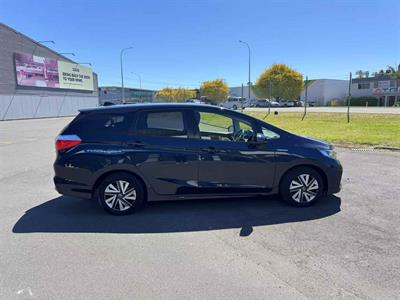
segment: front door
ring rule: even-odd
[[[257,144],[255,140],[257,130],[249,119],[239,117],[238,113],[233,115],[228,112],[215,113],[214,111],[200,110],[195,112],[195,118],[197,126],[197,140],[199,151],[199,192],[220,194],[239,193],[261,193],[271,191],[273,184],[275,171],[274,158],[274,151],[270,151],[267,144]]]

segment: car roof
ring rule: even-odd
[[[185,108],[193,108],[191,109],[205,108],[219,110],[224,110],[224,108],[217,106],[207,104],[187,103],[142,103],[140,104],[121,104],[109,106],[105,106],[90,108],[80,109],[79,112],[123,112],[140,110],[145,109],[167,109],[172,108],[176,109]]]

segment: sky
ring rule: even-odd
[[[248,49],[239,40],[247,41],[251,48],[251,79],[254,83],[261,73],[274,63],[285,63],[311,79],[323,78],[346,79],[351,71],[364,70],[372,72],[400,63],[400,1],[383,0],[313,1],[285,1],[165,0],[115,1],[95,0],[68,1],[50,0],[30,1],[0,0],[0,21],[35,40],[54,40],[55,44],[45,45],[59,52],[73,52],[76,56],[71,58],[77,62],[90,62],[99,79],[99,86],[120,85],[120,50],[125,47],[134,47],[124,53],[124,72],[125,86],[139,87],[138,73],[142,80],[142,88],[159,89],[166,86],[192,88],[199,87],[203,81],[222,78],[231,86],[238,86],[248,81]]]

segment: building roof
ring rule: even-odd
[[[157,92],[157,90],[153,90],[138,88],[124,87],[124,90],[129,90],[142,91]],[[98,88],[100,89],[98,90],[112,89],[119,90],[123,89],[119,86],[102,86]]]

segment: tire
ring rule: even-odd
[[[323,196],[324,189],[323,182],[321,175],[314,169],[309,167],[299,167],[292,170],[285,174],[280,184],[280,194],[282,199],[287,203],[293,206],[302,207],[313,205],[316,202]]]
[[[146,201],[145,187],[143,186],[142,182],[133,175],[120,172],[122,173],[115,173],[108,176],[101,182],[98,188],[98,199],[101,206],[109,213],[115,215],[125,215],[130,214],[139,210],[143,207]]]

